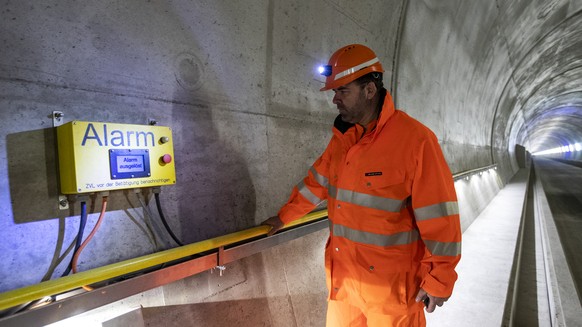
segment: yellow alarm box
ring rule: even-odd
[[[159,126],[73,121],[56,127],[57,135],[59,164],[60,186],[62,194],[74,194],[169,185],[173,185],[176,181],[173,146],[172,132],[169,127]]]

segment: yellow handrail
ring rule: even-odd
[[[82,272],[9,291],[0,294],[0,310],[6,309],[49,296],[66,292],[77,288],[106,280],[179,259],[212,250],[267,234],[271,227],[262,225],[241,231],[206,240],[128,260],[96,268]],[[327,210],[313,212],[285,226],[285,228],[291,227],[316,220],[327,216]]]

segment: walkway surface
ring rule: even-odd
[[[459,276],[452,296],[446,304],[427,316],[427,326],[433,327],[442,326],[462,326],[497,327],[502,326],[502,322],[505,305],[522,211],[525,197],[528,170],[522,168],[512,179],[495,197],[491,202],[463,234],[462,258],[456,270]]]
[[[542,214],[547,238],[546,246],[549,260],[552,264],[546,269],[551,277],[551,294],[554,301],[553,314],[557,317],[560,324],[567,326],[582,326],[582,257],[579,252],[582,247],[582,193],[582,162],[574,161],[554,160],[536,157],[534,161],[537,182],[543,189],[544,199],[540,200],[539,210]]]
[[[574,283],[579,295],[582,294],[582,257],[579,252],[582,247],[582,174],[581,168],[568,164],[548,159],[536,159],[536,171],[541,179],[546,197],[561,240],[566,260],[574,278]]]

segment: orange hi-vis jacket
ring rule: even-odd
[[[325,251],[325,261],[329,299],[347,302],[366,311],[392,315],[406,315],[423,309],[423,303],[416,303],[415,298],[420,288],[436,297],[450,297],[457,275],[454,269],[461,257],[461,233],[457,200],[452,175],[433,132],[400,110],[395,110],[391,95],[382,88],[383,102],[374,130],[365,134],[362,126],[346,123],[338,116],[334,124],[333,135],[325,151],[315,162],[304,179],[294,188],[289,201],[279,210],[279,216],[284,223],[297,219],[314,209],[322,201],[327,200],[330,234]]]

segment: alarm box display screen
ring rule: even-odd
[[[147,150],[133,149],[121,150],[109,149],[110,159],[110,163],[111,179],[125,179],[151,176],[149,164],[149,151]]]

